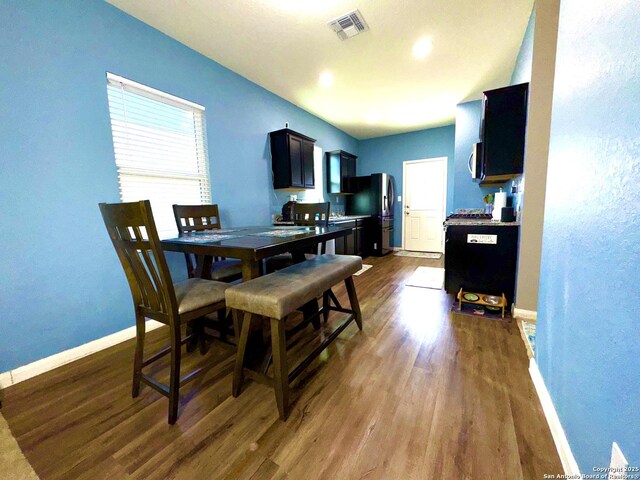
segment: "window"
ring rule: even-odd
[[[118,174],[121,200],[127,202],[149,199],[151,203],[155,220],[160,237],[165,238],[178,235],[172,209],[172,204],[207,204],[211,202],[204,107],[112,74],[107,72],[107,88],[115,157]]]

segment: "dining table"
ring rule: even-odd
[[[242,261],[242,280],[246,282],[261,275],[263,270],[261,266],[263,260],[276,255],[291,252],[295,264],[305,260],[305,252],[317,248],[318,244],[352,234],[352,229],[348,227],[330,226],[325,227],[311,226],[246,226],[191,232],[178,237],[161,240],[163,250],[197,255],[197,263],[196,276],[207,279],[210,275],[212,264],[215,257],[238,259]],[[318,301],[314,299],[301,308],[305,324],[312,323],[315,329],[321,328],[317,314],[319,309]],[[250,340],[251,346],[248,350],[253,350],[256,357],[266,359],[265,371],[269,363],[270,355],[264,355],[264,343],[259,335],[254,334]],[[192,342],[197,342],[196,336]]]
[[[310,226],[251,226],[247,227],[238,227],[192,232],[178,237],[161,240],[162,248],[166,251],[180,252],[197,255],[196,277],[206,278],[211,270],[212,263],[215,257],[238,259],[242,262],[242,280],[248,281],[261,275],[261,264],[264,259],[291,251],[294,262],[304,261],[305,257],[304,253],[321,243],[351,234],[351,228],[335,226],[326,227]]]

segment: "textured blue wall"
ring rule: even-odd
[[[468,167],[468,161],[472,151],[473,144],[479,141],[479,130],[482,112],[482,102],[479,100],[458,104],[456,110],[455,139],[455,161],[453,173],[453,205],[452,210],[463,208],[484,208],[483,198],[487,193],[496,192],[497,188],[480,187],[478,183],[473,182]]]
[[[0,179],[0,199],[4,209],[0,219],[1,242],[0,277],[3,283],[0,292],[0,373],[133,325],[132,306],[126,282],[100,217],[97,205],[100,201],[117,202],[119,198],[107,101],[105,71],[112,72],[206,106],[213,201],[221,204],[223,225],[268,224],[274,205],[267,132],[281,128],[287,120],[291,128],[318,139],[317,144],[326,150],[341,148],[358,154],[358,142],[353,138],[100,0],[57,2],[0,2],[0,78],[0,136],[2,172]]]
[[[640,215],[640,81],[640,3],[563,0],[561,4],[546,199],[537,334],[538,364],[582,473],[592,473],[592,466],[608,467],[612,441],[617,441],[632,466],[640,466],[640,402],[637,395],[640,382]]]
[[[531,81],[535,24],[535,6],[531,12],[528,24],[523,37],[521,45],[512,74],[510,85],[514,85]],[[512,198],[512,204],[517,212],[522,210],[524,203],[524,193],[521,187],[524,183],[525,174],[506,183],[505,189]],[[515,195],[511,193],[514,185],[518,191]]]
[[[535,26],[535,8],[532,8],[527,27],[525,31],[521,45],[512,74],[510,85],[514,85],[531,81],[534,36]]]
[[[372,173],[388,173],[394,176],[396,196],[402,195],[403,181],[403,161],[440,157],[448,157],[447,198],[447,213],[451,208],[453,197],[453,177],[452,173],[454,158],[454,125],[365,140],[360,142],[360,153],[357,164],[357,175],[368,175]],[[394,209],[394,246],[402,246],[402,205],[396,201]]]

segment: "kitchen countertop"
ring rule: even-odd
[[[370,218],[372,216],[368,215],[343,215],[345,216],[334,217],[330,217],[329,219],[329,223],[339,223],[351,221],[358,219]]]
[[[343,215],[345,216],[333,217],[329,217],[329,224],[335,224],[347,222],[359,219],[370,218],[370,215]],[[287,221],[278,221],[273,223],[274,226],[291,226],[295,223],[291,221],[285,222]]]
[[[520,226],[520,221],[506,222],[496,221],[490,220],[468,219],[451,219],[444,222],[444,227],[451,226]]]

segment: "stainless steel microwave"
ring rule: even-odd
[[[468,167],[472,177],[473,181],[480,182],[483,178],[483,142],[478,142],[473,145],[472,153],[469,158]]]

